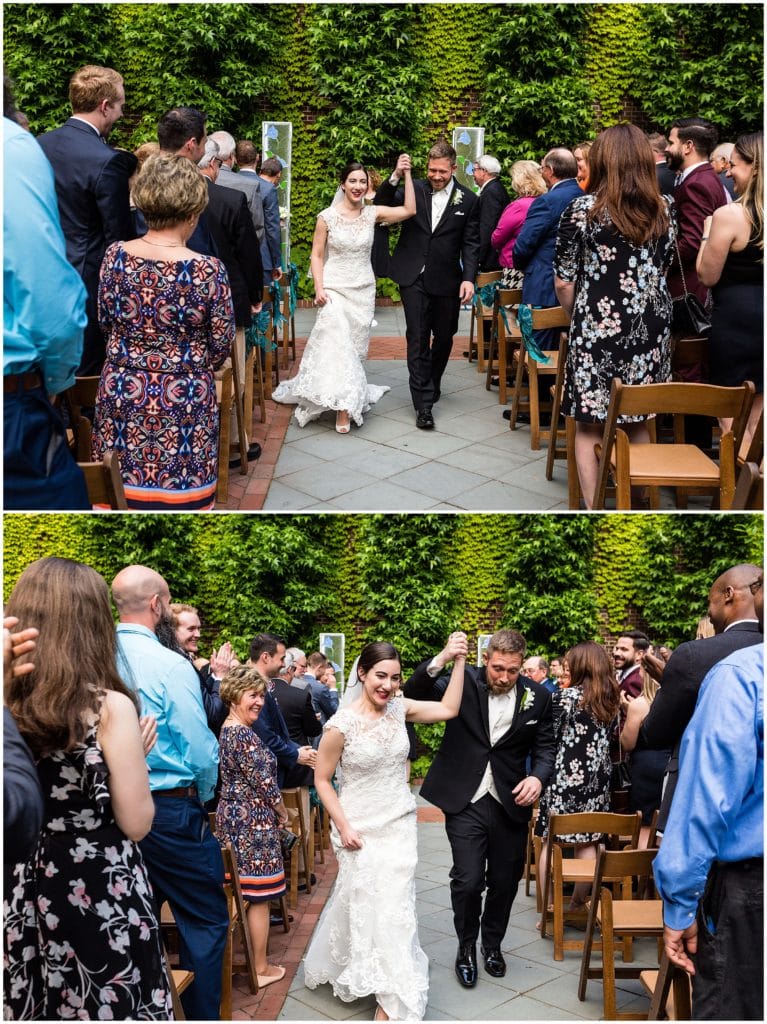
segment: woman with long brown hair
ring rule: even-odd
[[[577,813],[610,810],[610,785],[611,773],[610,734],[620,706],[620,693],[611,662],[604,648],[592,641],[586,641],[573,647],[565,656],[571,675],[570,687],[556,691],[552,698],[555,735],[557,750],[553,775],[542,794],[535,832],[544,839],[540,861],[541,866],[546,864],[548,823],[550,813]],[[578,834],[566,837],[567,842],[577,843],[575,857],[594,857],[598,835]],[[588,886],[577,886],[572,897],[571,908],[579,907],[587,896]],[[545,892],[545,879],[542,872],[538,883]]]
[[[14,866],[14,887],[7,889],[5,907],[5,1015],[13,1019],[50,1020],[78,1016],[90,1019],[170,1019],[172,1008],[150,885],[138,843],[150,829],[154,813],[145,758],[145,746],[135,695],[123,684],[116,667],[116,638],[107,585],[92,568],[69,559],[43,558],[30,565],[18,579],[5,612],[39,631],[32,671],[9,678],[5,698],[22,735],[35,756],[46,807],[36,849],[27,861]]]
[[[575,456],[582,493],[587,507],[593,506],[598,464],[593,445],[600,440],[608,408],[612,379],[617,376],[625,384],[659,383],[670,379],[670,330],[672,306],[665,275],[674,255],[675,227],[668,198],[660,196],[652,151],[646,135],[634,125],[624,124],[608,128],[597,137],[589,153],[589,193],[574,200],[561,217],[555,257],[555,288],[560,304],[572,314],[562,407],[564,415],[574,417],[576,423]],[[644,420],[621,420],[621,426],[635,442],[650,441]]]

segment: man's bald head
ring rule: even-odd
[[[763,586],[763,568],[752,564],[742,564],[730,568],[720,575],[714,583],[709,594],[709,616],[717,634],[723,632],[731,623],[741,620],[760,620],[755,604],[755,595]]]
[[[570,178],[575,178],[577,173],[577,163],[575,157],[571,151],[563,147],[557,147],[549,151],[542,160],[542,171],[547,170],[554,181],[564,180]],[[548,175],[544,174],[545,179],[550,186]]]
[[[168,585],[162,576],[150,568],[140,565],[131,565],[119,572],[112,583],[112,596],[122,622],[130,621],[144,624],[153,629],[165,609],[169,612],[170,596]]]

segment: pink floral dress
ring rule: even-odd
[[[44,822],[36,850],[27,862],[16,864],[10,881],[6,875],[4,910],[5,925],[4,1018],[23,1020],[85,1019],[102,1020],[167,1020],[173,1017],[170,992],[162,957],[158,923],[147,873],[138,845],[125,837],[114,820],[107,783],[108,770],[96,737],[95,723],[83,743],[70,752],[57,752],[39,759],[38,770],[45,800]]]

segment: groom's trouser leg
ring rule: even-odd
[[[406,322],[407,358],[410,392],[414,408],[418,410],[432,405],[434,394],[432,379],[432,358],[430,345],[431,329],[431,300],[425,289],[422,274],[412,285],[400,287]]]
[[[452,349],[454,336],[457,330],[460,310],[460,300],[457,296],[431,296],[431,325],[433,337],[431,352],[432,374],[432,380],[435,391],[439,391],[442,377],[448,363]]]
[[[525,856],[527,837],[527,823],[512,820],[501,804],[491,798],[493,806],[487,850],[486,891],[481,923],[482,944],[485,949],[500,947],[507,929],[511,908],[524,872]]]
[[[485,877],[487,847],[492,808],[487,805],[495,801],[488,795],[458,813],[446,815],[446,832],[451,846],[453,863],[450,873],[450,886],[455,930],[459,943],[474,942],[478,936]]]

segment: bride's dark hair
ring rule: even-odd
[[[359,657],[357,668],[358,674],[360,670],[367,674],[374,665],[384,660],[397,660],[401,665],[401,658],[399,653],[393,645],[387,642],[376,642],[368,645],[364,648]]]
[[[341,184],[345,183],[350,174],[356,171],[363,171],[367,178],[368,174],[367,170],[363,164],[358,162],[348,162],[342,170],[339,179]]]

